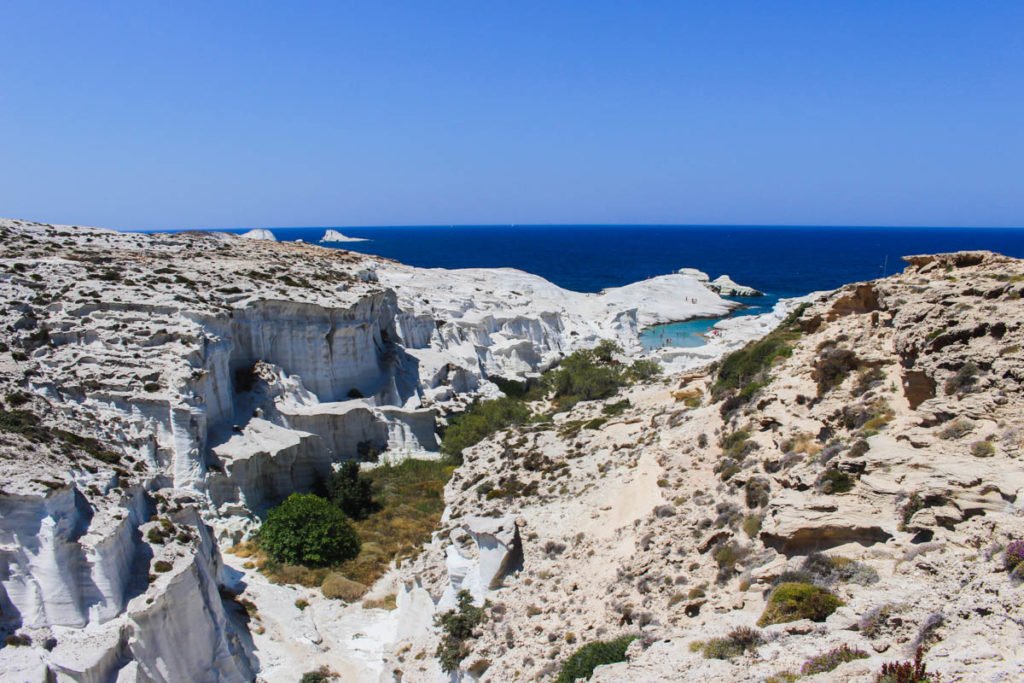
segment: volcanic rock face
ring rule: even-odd
[[[729,312],[732,306],[691,273],[680,273],[590,295],[567,292],[535,276],[511,270],[428,271],[334,249],[213,234],[142,235],[2,221],[0,242],[0,626],[9,643],[0,649],[3,678],[34,681],[291,681],[322,663],[349,680],[447,681],[435,655],[440,635],[433,617],[455,606],[461,589],[488,607],[457,674],[476,680],[551,679],[571,652],[585,643],[635,633],[626,662],[598,669],[592,680],[763,680],[843,644],[868,655],[835,670],[836,680],[871,680],[883,661],[906,659],[921,644],[929,667],[952,681],[1019,678],[1020,588],[1002,568],[1005,543],[1024,537],[1021,397],[1024,385],[1022,262],[982,252],[914,257],[903,275],[780,304],[770,315],[723,320],[705,348],[657,351],[668,376],[565,411],[543,401],[534,407],[553,418],[497,434],[472,448],[448,485],[442,526],[418,558],[393,570],[370,590],[366,609],[309,590],[270,583],[237,555],[221,556],[218,547],[247,538],[267,509],[294,491],[308,491],[344,459],[437,457],[436,419],[478,397],[498,394],[489,377],[521,378],[541,372],[574,350],[613,338],[634,356],[645,325]],[[763,627],[764,644],[731,659],[705,659],[690,644],[756,625],[774,585],[785,577],[825,585],[844,603],[822,621],[801,620]],[[779,326],[773,362],[724,384],[706,364]],[[394,611],[371,604],[395,593]]]
[[[675,274],[595,295],[573,294],[520,271],[424,271],[334,249],[273,241],[257,230],[241,238],[219,234],[145,235],[0,220],[0,329],[0,624],[13,644],[0,650],[0,672],[29,680],[251,681],[259,668],[291,675],[307,663],[290,649],[260,652],[253,640],[252,615],[231,597],[240,590],[274,604],[280,590],[248,585],[254,578],[222,564],[215,540],[227,544],[246,538],[266,510],[294,491],[308,491],[343,460],[376,456],[389,462],[408,457],[437,457],[436,415],[498,390],[489,376],[521,377],[540,372],[570,352],[612,337],[636,351],[641,326],[699,315],[723,314],[734,307],[693,279]],[[397,633],[428,628],[435,605],[423,590],[400,601],[417,615],[394,624],[391,616],[328,605],[316,607],[336,628],[309,625],[309,643],[331,642],[349,654],[342,669],[361,679],[383,672],[382,646]],[[512,523],[499,529],[467,528],[483,559],[466,577],[483,593],[514,568],[519,539]],[[367,647],[350,643],[367,628],[375,633]]]
[[[763,680],[787,672],[798,674],[806,661],[843,645],[863,651],[863,658],[841,665],[821,679],[872,682],[884,662],[911,660],[920,645],[928,668],[949,680],[1016,680],[1024,671],[1019,645],[1024,622],[1019,575],[1005,572],[1003,550],[1011,540],[1024,538],[1024,417],[1024,306],[1024,262],[987,253],[915,257],[904,274],[819,297],[785,324],[788,347],[744,395],[733,399],[707,370],[628,390],[604,403],[630,405],[611,417],[600,402],[580,404],[550,422],[508,431],[469,450],[447,489],[446,535],[401,573],[409,586],[441,598],[485,561],[465,533],[481,518],[515,520],[523,566],[480,594],[490,607],[461,669],[479,680],[552,679],[568,656],[583,644],[631,634],[639,636],[623,663],[598,668],[591,681]],[[830,589],[844,604],[820,619],[756,626],[779,581],[806,581]],[[404,681],[437,680],[437,666],[429,660],[439,636],[428,631],[400,638],[388,662]],[[720,659],[703,657],[700,642],[725,637],[738,626],[760,630],[764,644]]]

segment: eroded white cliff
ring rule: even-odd
[[[3,264],[0,286],[11,305],[0,312],[7,334],[0,362],[4,394],[24,396],[3,409],[28,413],[43,431],[2,447],[12,457],[0,463],[6,483],[0,494],[0,628],[32,636],[32,645],[0,649],[0,670],[31,678],[84,681],[251,681],[258,668],[293,673],[299,664],[262,637],[255,639],[274,654],[261,657],[242,610],[229,596],[245,582],[223,566],[214,541],[237,542],[258,526],[259,515],[294,491],[309,491],[345,459],[396,462],[405,457],[437,457],[436,414],[499,391],[489,377],[523,378],[540,372],[575,350],[614,338],[631,354],[639,353],[638,333],[645,325],[728,312],[733,306],[692,276],[670,275],[593,295],[568,292],[538,277],[511,270],[421,270],[334,249],[217,234],[127,235],[100,230],[0,221]],[[428,628],[438,607],[421,587],[398,588],[398,613],[377,614],[327,605],[319,608],[339,627],[311,626],[309,643],[331,638],[355,677],[383,674],[386,649],[403,633]],[[514,522],[480,522],[463,528],[463,552],[452,558],[451,588],[441,607],[463,586],[482,599],[517,561],[519,537]]]

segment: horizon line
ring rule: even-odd
[[[424,228],[538,228],[606,228],[625,227],[648,228],[778,228],[809,229],[878,229],[999,230],[1024,230],[1024,225],[1016,226],[912,225],[877,225],[789,223],[770,224],[746,223],[455,223],[449,224],[441,223],[397,224],[358,225],[293,225],[287,226],[259,225],[224,227],[150,228],[113,228],[121,232],[181,232],[240,231],[258,229],[281,230],[347,230],[405,228],[419,229]]]

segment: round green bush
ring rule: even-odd
[[[578,649],[563,665],[555,683],[573,683],[580,678],[589,680],[595,668],[599,666],[625,661],[625,653],[630,644],[637,636],[627,635],[611,641],[602,641],[590,643]]]
[[[360,549],[360,540],[343,512],[326,500],[313,494],[292,494],[280,505],[270,511],[264,524],[259,533],[259,543],[276,561],[313,567],[329,566],[356,557]]]
[[[823,621],[844,603],[841,600],[826,589],[807,583],[788,582],[779,584],[769,596],[768,603],[758,622],[759,627],[805,619],[818,622]]]

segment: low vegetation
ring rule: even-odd
[[[860,362],[855,352],[851,350],[833,346],[826,346],[820,353],[815,363],[813,375],[817,385],[818,397],[822,396],[838,386],[853,372],[859,368]]]
[[[844,603],[827,589],[808,583],[792,582],[778,584],[769,596],[768,603],[758,621],[759,627],[805,619],[818,622],[823,621]]]
[[[361,476],[359,463],[354,461],[346,461],[327,479],[326,487],[329,499],[337,506],[350,518],[354,520],[362,520],[380,509],[380,505],[374,500],[372,483],[369,478]]]
[[[860,659],[864,659],[869,657],[868,653],[862,650],[844,645],[811,658],[804,663],[800,670],[801,675],[808,676],[832,671],[842,664]]]
[[[884,664],[875,679],[875,683],[938,683],[942,680],[938,675],[928,673],[923,660],[923,648],[918,648],[915,655],[915,659],[911,662],[897,662]]]
[[[316,670],[304,673],[301,677],[299,683],[326,683],[337,679],[337,675],[327,668],[325,665]]]
[[[995,455],[995,448],[992,441],[982,440],[974,442],[971,446],[971,454],[976,457],[983,458],[991,457]]]
[[[747,403],[753,395],[771,381],[770,369],[780,359],[788,357],[792,354],[792,343],[800,337],[801,332],[797,323],[806,309],[806,304],[796,309],[774,330],[763,337],[726,356],[719,366],[716,380],[712,387],[712,396],[714,400],[728,399],[723,407],[723,413],[727,413]]]
[[[850,474],[835,467],[830,467],[822,472],[817,481],[817,487],[820,492],[824,494],[831,495],[840,494],[848,492],[853,488],[854,483],[854,479]]]
[[[522,398],[508,397],[485,401],[477,401],[465,412],[450,419],[441,444],[441,452],[456,462],[461,463],[464,450],[478,443],[497,431],[516,425],[525,424],[531,420],[533,413]]]
[[[625,653],[631,643],[637,638],[633,635],[626,635],[610,641],[600,641],[587,644],[580,648],[566,660],[561,669],[555,683],[573,683],[579,679],[589,680],[596,668],[600,666],[622,662],[626,659]]]
[[[844,556],[831,556],[816,552],[807,556],[801,566],[800,570],[810,576],[814,582],[827,585],[839,582],[852,583],[863,585],[870,585],[878,582],[879,576],[876,570],[871,566]]]
[[[474,605],[471,593],[462,589],[457,595],[457,608],[435,616],[435,622],[443,632],[436,653],[444,672],[449,673],[457,671],[461,663],[469,653],[468,641],[474,637],[474,631],[485,619],[485,610]]]
[[[82,436],[63,430],[48,427],[41,422],[39,416],[30,411],[21,409],[7,410],[0,408],[0,431],[18,434],[35,443],[58,445],[67,453],[78,449],[107,464],[115,464],[121,461],[121,454],[105,447],[97,439]],[[7,396],[8,403],[16,403],[12,399],[12,395]]]
[[[279,506],[271,510],[259,532],[259,544],[274,559],[280,562],[316,567],[333,565],[358,556],[360,548],[360,540],[343,512],[324,498],[311,494],[292,494]]]
[[[939,432],[938,436],[943,439],[948,440],[960,439],[974,430],[975,424],[970,420],[964,417],[958,417],[952,421],[944,428]]]
[[[614,396],[621,387],[637,382],[647,381],[660,374],[661,368],[655,361],[640,359],[628,366],[621,365],[614,357],[623,351],[616,343],[604,340],[593,349],[576,351],[565,358],[539,380],[526,384],[499,378],[493,379],[506,395],[504,398],[476,402],[463,413],[451,417],[441,443],[441,452],[456,463],[461,463],[464,450],[503,429],[548,419],[546,415],[535,415],[528,403],[548,398],[560,409],[565,411],[580,401],[608,399]],[[629,405],[628,399],[605,405],[602,412],[607,416],[620,415]],[[601,423],[592,421],[589,428],[598,428]],[[588,428],[581,423],[579,428]]]
[[[1003,560],[1005,569],[1012,572],[1024,563],[1024,541],[1016,540],[1008,544],[1004,552],[1004,556]]]
[[[762,633],[756,629],[742,626],[734,629],[722,638],[716,638],[703,642],[698,642],[691,645],[691,649],[699,650],[705,658],[728,660],[742,655],[749,652],[755,652],[760,645],[764,644],[765,639]]]
[[[367,585],[371,584],[385,572],[391,561],[399,561],[416,556],[439,524],[444,508],[444,487],[454,472],[455,466],[445,462],[409,459],[397,465],[383,465],[363,474],[371,483],[379,509],[361,520],[355,520],[352,524],[362,542],[362,550],[357,557],[343,564],[339,569],[346,577]]]
[[[656,362],[641,359],[628,366],[624,366],[615,360],[615,355],[621,353],[623,349],[613,342],[605,340],[592,350],[577,351],[562,360],[559,366],[545,375],[545,385],[560,409],[567,409],[581,401],[604,399],[614,396],[620,387],[639,381],[646,381],[660,374],[661,368]]]
[[[973,391],[976,384],[979,373],[979,368],[973,362],[969,362],[964,365],[951,377],[944,384],[944,390],[947,395],[961,395]]]

